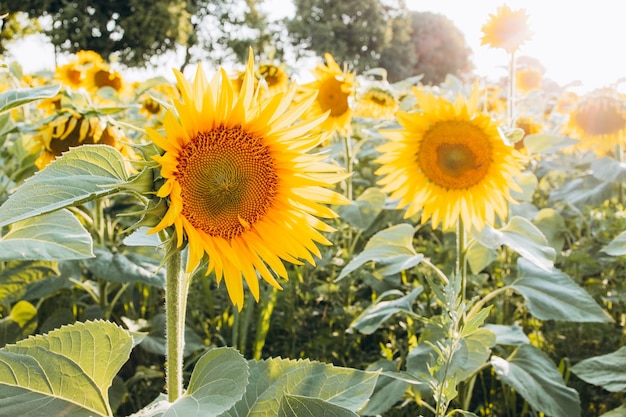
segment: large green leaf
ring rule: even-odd
[[[626,417],[626,404],[621,405],[621,406],[601,415],[600,417]]]
[[[346,409],[317,398],[294,395],[283,395],[278,412],[278,417],[358,417],[358,414]]]
[[[129,357],[133,341],[129,333],[115,324],[102,321],[78,323],[54,330],[47,334],[30,338],[0,349],[0,416],[50,416],[59,415],[76,417],[89,416],[112,416],[108,400],[108,391],[114,377]]]
[[[510,219],[509,223],[500,229],[495,229],[490,226],[486,226],[476,237],[479,242],[487,248],[496,249],[502,245],[506,245],[513,250],[534,263],[546,269],[550,269],[553,265],[556,254],[554,249],[548,245],[548,241],[538,228],[529,221],[519,216],[515,216]]]
[[[383,275],[391,275],[413,267],[420,263],[424,256],[416,252],[413,246],[412,242],[414,231],[413,226],[403,223],[404,224],[395,225],[379,232],[370,239],[361,253],[353,258],[344,268],[337,279],[338,280],[342,279],[352,272],[366,263],[372,261],[377,263],[376,270]]]
[[[486,324],[483,326],[494,334],[496,338],[495,342],[499,345],[516,345],[527,344],[531,342],[524,332],[522,327],[517,324],[510,325],[510,326],[494,324]]]
[[[419,286],[414,289],[408,294],[404,295],[399,291],[395,290],[391,290],[381,294],[377,300],[360,314],[350,325],[348,330],[355,329],[364,334],[371,334],[375,332],[381,324],[394,314],[401,312],[408,314],[413,314],[412,305],[416,297],[423,292],[423,287]],[[390,295],[400,295],[400,297],[390,300],[384,300]]]
[[[188,388],[182,396],[171,404],[163,394],[155,402],[132,416],[139,417],[214,417],[219,415],[230,408],[243,397],[248,381],[248,364],[241,354],[232,348],[217,348],[209,351],[203,355],[197,363],[192,373]]]
[[[613,320],[595,301],[584,289],[580,287],[566,274],[555,268],[548,270],[541,268],[524,258],[518,258],[519,277],[510,283],[510,287],[517,291],[525,298],[529,312],[534,316],[542,320],[553,320],[579,322],[612,322]]]
[[[37,327],[37,309],[30,303],[28,301],[20,300],[12,307],[9,315],[1,319],[0,320],[0,347],[7,345],[5,344],[13,343],[24,338],[29,335],[33,334]]]
[[[165,270],[158,265],[151,264],[149,259],[135,254],[129,254],[113,253],[107,249],[101,248],[95,248],[95,258],[83,260],[83,263],[88,270],[97,277],[111,281],[129,283],[140,282],[160,288],[164,288],[165,278]]]
[[[378,379],[373,393],[366,405],[360,412],[361,415],[370,416],[381,415],[402,399],[408,385],[408,382],[386,375],[386,372],[397,373],[397,363],[389,360],[381,360],[368,366],[367,370],[372,371],[382,371]]]
[[[626,230],[616,237],[607,245],[602,248],[601,251],[606,253],[612,256],[619,256],[626,255]]]
[[[614,392],[621,392],[626,391],[626,346],[611,353],[586,359],[576,364],[572,370],[577,376],[588,383],[600,386],[609,391]]]
[[[376,217],[383,209],[385,202],[385,194],[378,188],[371,187],[363,191],[352,204],[338,207],[338,213],[342,219],[353,227],[362,230],[366,230],[375,221]]]
[[[296,361],[276,358],[266,360],[249,362],[250,370],[249,384],[242,400],[221,416],[238,417],[250,416],[261,417],[274,417],[278,415],[279,405],[284,395],[296,395],[317,398],[338,406],[355,412],[363,406],[372,394],[379,373],[336,367],[322,363],[305,360]]]
[[[549,134],[533,134],[531,135],[527,135],[524,139],[524,146],[531,154],[536,153],[545,154],[554,152],[561,148],[573,145],[578,142],[578,141],[565,136],[560,136]]]
[[[579,417],[581,412],[578,394],[574,389],[566,386],[560,374],[554,364],[545,353],[531,345],[521,345],[507,360],[497,356],[492,356],[491,363],[496,373],[502,381],[512,387],[536,410],[544,413],[551,417]]]
[[[13,109],[37,100],[54,97],[58,92],[60,88],[60,85],[50,85],[34,88],[10,90],[0,94],[0,114],[7,112]]]
[[[19,260],[48,260],[53,261],[57,260],[80,259],[93,257],[91,236],[74,215],[64,209],[19,221],[14,224],[9,232],[0,238],[0,261]]]
[[[27,180],[4,204],[0,206],[0,227],[19,221],[107,195],[117,191],[114,185],[120,185],[126,182],[128,178],[123,157],[121,153],[113,147],[104,145],[84,145],[72,149]]]
[[[40,281],[53,276],[58,276],[59,273],[54,263],[46,261],[14,261],[6,264],[0,274],[0,303],[5,304],[9,304],[19,300],[26,294],[31,285],[33,285]]]

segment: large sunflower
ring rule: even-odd
[[[334,230],[316,217],[331,218],[337,215],[323,204],[347,204],[346,198],[328,188],[345,178],[341,167],[324,162],[325,155],[306,153],[326,139],[325,135],[308,133],[323,121],[324,116],[295,123],[316,98],[313,94],[296,106],[290,107],[295,90],[277,94],[261,101],[254,87],[253,59],[251,54],[241,90],[237,93],[225,71],[221,69],[209,82],[199,65],[193,85],[189,84],[180,72],[175,72],[183,100],[175,103],[176,112],[168,111],[164,117],[165,137],[151,129],[146,129],[151,139],[166,152],[154,158],[161,164],[161,175],[167,180],[158,191],[157,196],[169,199],[169,208],[162,221],[150,231],[156,232],[174,224],[178,246],[186,242],[189,248],[187,270],[194,270],[204,255],[208,255],[208,273],[214,270],[218,283],[224,278],[231,301],[241,310],[244,298],[242,276],[257,301],[259,296],[258,275],[275,287],[280,288],[274,274],[287,279],[287,273],[283,261],[300,264],[303,259],[314,265],[314,256],[321,256],[316,244],[331,245],[319,231],[329,232]]]
[[[481,41],[481,45],[489,45],[494,48],[503,48],[507,53],[512,53],[518,49],[523,43],[531,38],[532,34],[529,28],[528,21],[528,16],[524,9],[513,11],[508,5],[498,7],[496,15],[490,13],[488,22],[482,26],[483,37]]]
[[[317,117],[329,111],[329,116],[320,126],[321,129],[328,130],[332,130],[336,129],[343,134],[351,133],[352,111],[350,107],[350,101],[355,93],[355,74],[346,70],[345,67],[343,71],[331,54],[326,53],[325,56],[326,65],[318,64],[314,72],[316,79],[312,82],[302,86],[302,91],[318,93],[314,104],[309,110],[306,115],[307,118]]]
[[[503,220],[507,215],[511,189],[520,190],[513,179],[520,174],[522,156],[511,146],[504,143],[499,134],[496,125],[488,115],[477,111],[479,92],[476,87],[468,100],[459,95],[454,103],[430,93],[414,90],[422,112],[417,113],[397,112],[398,123],[405,129],[380,131],[390,141],[376,148],[382,153],[376,161],[382,165],[375,173],[384,176],[379,182],[392,199],[399,200],[398,207],[407,209],[405,217],[410,217],[421,211],[422,224],[431,219],[434,228],[441,222],[444,229],[454,225],[460,218],[466,230],[473,228],[480,231],[486,224],[493,224],[496,215]]]

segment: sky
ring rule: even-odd
[[[582,92],[607,86],[626,76],[626,56],[622,43],[626,38],[626,25],[624,25],[623,2],[619,0],[567,1],[542,0],[406,0],[409,9],[439,13],[448,17],[463,34],[471,51],[476,74],[495,80],[506,75],[507,55],[504,51],[480,45],[482,36],[481,28],[488,20],[490,14],[495,14],[499,5],[508,4],[513,10],[526,9],[533,38],[520,47],[518,56],[528,56],[538,59],[546,69],[545,76],[562,85],[577,81],[583,83],[578,89]],[[43,69],[54,69],[54,55],[52,46],[44,44],[36,37],[18,42],[11,49],[17,61],[21,63],[27,73]],[[293,15],[295,11],[291,0],[266,0],[266,9],[274,19]],[[163,75],[172,74],[169,68]]]

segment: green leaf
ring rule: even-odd
[[[534,134],[528,135],[524,138],[524,145],[530,154],[543,154],[552,153],[562,148],[570,146],[578,142],[578,141],[565,136],[560,136],[548,134]]]
[[[235,406],[221,416],[234,417],[254,416],[263,417],[273,417],[278,415],[279,405],[284,395],[297,395],[317,398],[355,412],[365,404],[371,395],[376,383],[378,373],[338,367],[332,365],[306,360],[297,361],[274,358],[267,360],[249,362],[250,370],[249,383],[244,396]]]
[[[623,182],[626,178],[626,163],[615,160],[617,159],[606,157],[596,159],[591,162],[591,167],[592,175],[599,180],[607,182]]]
[[[30,415],[63,415],[75,417],[90,416],[112,416],[108,400],[108,391],[114,377],[129,357],[132,345],[132,339],[128,332],[115,324],[102,321],[93,322],[79,323],[54,330],[47,334],[30,338],[0,349],[0,409],[5,416]]]
[[[0,304],[9,304],[21,299],[28,290],[30,286],[35,284],[39,281],[54,276],[58,276],[58,271],[55,264],[45,261],[17,261],[7,263],[4,268],[0,273]]]
[[[4,204],[0,206],[0,227],[22,220],[88,201],[117,191],[114,186],[124,184],[128,179],[123,156],[120,152],[111,146],[101,145],[84,145],[72,149],[27,180]]]
[[[171,404],[164,395],[159,396],[154,402],[134,415],[136,417],[215,417],[229,409],[243,397],[248,381],[248,364],[241,354],[234,349],[225,347],[213,349],[205,353],[196,364],[191,377],[188,388],[182,396]]]
[[[58,92],[60,88],[60,85],[49,85],[41,87],[24,89],[9,90],[0,94],[0,114],[7,112],[13,109],[37,100],[54,97]]]
[[[95,248],[95,258],[83,260],[83,263],[88,270],[97,277],[111,281],[127,283],[142,282],[146,284],[160,288],[164,288],[165,280],[164,269],[150,263],[149,259],[135,254],[126,255],[121,253],[114,254],[107,249],[101,248]]]
[[[397,313],[402,312],[409,314],[413,314],[412,305],[416,297],[423,292],[423,287],[420,286],[413,289],[410,293],[392,300],[386,301],[382,301],[387,297],[393,295],[402,295],[401,291],[395,290],[387,291],[380,295],[376,301],[362,312],[350,325],[348,331],[351,332],[351,329],[356,329],[364,334],[371,334],[375,332],[381,324],[393,315]]]
[[[278,412],[278,417],[358,417],[358,414],[339,406],[327,402],[318,398],[314,398],[287,394],[282,397]]]
[[[529,260],[545,269],[550,269],[553,265],[556,254],[554,249],[548,246],[548,243],[545,237],[538,228],[529,221],[521,217],[515,216],[510,219],[509,223],[500,229],[495,229],[488,225],[476,236],[478,242],[488,248],[496,249],[502,245],[505,245]]]
[[[456,409],[451,411],[445,416],[448,417],[460,416],[465,417],[480,417],[475,414],[474,413],[458,409]]]
[[[496,339],[496,344],[501,345],[516,345],[527,344],[531,342],[526,335],[523,330],[518,324],[514,324],[510,326],[493,324],[485,324],[484,328],[491,331],[495,335]]]
[[[341,280],[349,274],[366,263],[372,261],[378,263],[376,270],[383,275],[391,275],[413,267],[419,264],[424,257],[422,254],[418,254],[413,247],[412,243],[414,231],[413,226],[406,224],[399,224],[388,228],[377,233],[368,241],[363,252],[353,258],[341,272],[337,280]]]
[[[566,386],[560,374],[555,366],[545,353],[531,345],[522,345],[507,359],[492,355],[491,362],[495,372],[503,382],[511,386],[536,410],[544,413],[552,417],[579,417],[581,412],[578,393],[572,388]]]
[[[626,231],[624,231],[615,238],[607,245],[602,248],[601,251],[606,253],[612,256],[619,256],[626,255]]]
[[[0,319],[0,347],[10,343],[14,343],[34,333],[37,327],[37,310],[30,302],[21,300],[16,303],[11,309],[10,314],[6,317]]]
[[[626,404],[624,404],[619,407],[601,415],[600,417],[626,417]]]
[[[626,346],[611,353],[586,359],[573,366],[571,370],[580,378],[586,382],[595,385],[600,386],[608,391],[615,392],[622,392],[626,391]]]
[[[612,182],[599,179],[591,175],[587,175],[582,177],[576,178],[566,183],[561,187],[550,192],[549,200],[549,204],[562,201],[566,202],[574,206],[589,204],[592,205],[598,205],[612,196],[614,184]]]
[[[480,244],[477,240],[472,244],[471,244],[466,254],[466,258],[473,274],[477,275],[488,266],[495,260],[497,259],[498,253],[496,249],[490,248]]]
[[[538,180],[536,176],[531,172],[524,172],[516,178],[516,182],[521,188],[523,192],[518,192],[513,190],[511,194],[517,201],[532,201],[533,196],[538,184]]]
[[[558,253],[562,250],[565,240],[564,236],[568,233],[568,231],[563,218],[557,211],[551,208],[543,208],[538,212],[533,220],[533,224],[539,228],[547,240],[549,246],[553,248]]]
[[[9,232],[0,239],[0,261],[19,260],[57,260],[80,259],[93,257],[91,236],[74,215],[64,209],[19,221],[14,224]]]
[[[378,215],[383,209],[386,197],[384,193],[378,188],[371,187],[367,189],[350,205],[346,205],[338,207],[338,212],[341,218],[351,226],[362,231],[368,229],[375,220]]]
[[[401,401],[408,385],[406,381],[387,375],[386,372],[394,373],[398,370],[395,362],[388,360],[382,360],[371,364],[367,368],[368,371],[382,371],[378,379],[373,393],[366,405],[360,412],[361,415],[370,416],[382,414],[392,407],[395,403]]]
[[[457,382],[464,381],[481,369],[488,359],[491,353],[491,349],[495,344],[496,339],[494,334],[487,329],[481,328],[466,336],[461,339],[456,350],[454,351],[447,374],[454,376]]]
[[[511,282],[510,287],[521,294],[525,298],[529,312],[538,319],[545,320],[555,320],[577,322],[612,322],[613,320],[595,301],[584,289],[580,287],[566,274],[555,268],[546,270],[535,265],[527,259],[519,258],[518,262],[519,274],[518,278]]]

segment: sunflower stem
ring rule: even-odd
[[[168,400],[171,404],[181,397],[183,389],[183,362],[184,340],[185,317],[188,287],[188,277],[183,273],[181,263],[181,252],[172,243],[167,254],[166,275],[165,307],[166,313],[166,340],[167,346],[166,355],[166,385],[168,396]]]
[[[463,221],[460,217],[457,223],[457,255],[455,273],[461,277],[461,292],[462,302],[464,303],[466,299],[467,274],[466,247],[466,232],[464,226]]]
[[[353,172],[353,160],[351,140],[350,134],[343,135],[345,152],[346,171],[349,175]],[[351,175],[346,180],[346,197],[350,200],[352,200],[353,192],[353,187]]]
[[[509,80],[507,100],[507,121],[508,127],[512,128],[515,127],[515,77],[516,79],[515,69],[516,65],[515,60],[515,51],[510,53],[509,70]]]

